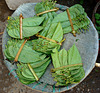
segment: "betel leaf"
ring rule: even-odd
[[[43,11],[49,10],[55,8],[55,2],[53,1],[45,0],[47,1],[43,1],[41,2],[36,4],[35,9],[36,14],[40,13],[41,12],[45,12]],[[53,19],[53,17],[57,14],[54,12],[50,12],[46,13],[39,16],[45,16],[45,20],[47,20],[49,18]]]
[[[77,48],[75,44],[67,51],[64,49],[63,49],[58,52],[59,51],[55,48],[51,54],[53,64],[54,68],[53,70],[52,68],[52,74],[53,72],[52,76],[53,76],[55,81],[57,82],[56,85],[56,86],[60,85],[61,86],[65,86],[71,84],[77,83],[80,82],[81,79],[83,78],[85,74],[84,70],[82,66],[82,62],[81,57]]]
[[[85,12],[83,7],[81,5],[77,4],[69,8],[69,11],[70,15],[74,28],[75,32],[79,34],[82,32],[86,32],[88,30],[90,22],[88,18],[87,19],[87,15],[86,12]],[[60,22],[62,26],[62,28],[64,32],[64,34],[71,32],[72,32],[72,30],[69,20],[68,15],[66,11],[63,12],[54,17],[54,20],[53,18],[52,23],[56,23]]]
[[[32,73],[29,69],[27,65],[28,64],[19,63],[21,64],[17,64],[18,69],[16,71],[20,81],[21,82],[24,84],[29,84],[35,82],[36,80]],[[50,58],[46,58],[48,59],[41,65],[38,65],[38,66],[34,68],[34,64],[33,66],[34,63],[30,64],[33,69],[38,77],[38,78],[42,78],[41,77],[44,73],[46,69],[49,64],[50,60]],[[45,60],[45,59],[44,58],[44,60]],[[38,63],[38,62],[37,61],[37,63]]]
[[[84,13],[84,9],[81,5],[77,4],[69,8],[69,12],[70,12],[71,19],[75,18],[80,15]],[[69,19],[66,11],[63,12],[59,14],[53,19],[52,23],[58,22],[62,22],[70,20]]]
[[[29,84],[35,82],[35,80],[34,79],[30,80],[29,78],[23,77],[23,76],[20,70],[18,69],[17,68],[16,72],[19,78],[20,82],[22,82],[24,84]],[[17,67],[19,68],[18,65]]]
[[[60,23],[54,23],[53,25],[52,23],[48,31],[49,32],[47,32],[45,37],[46,37],[53,40],[57,41],[58,43],[53,42],[52,41],[41,38],[39,38],[35,40],[32,41],[33,45],[33,49],[37,51],[42,52],[48,54],[50,54],[52,52],[52,48],[53,50],[56,46],[58,50],[60,48],[60,44],[59,46],[58,42],[59,44],[63,38],[63,31]]]
[[[56,23],[56,28],[54,33],[53,34],[51,39],[52,39],[58,42],[62,42],[61,41],[63,38],[63,30],[60,23],[58,23],[57,25]],[[52,29],[53,27],[52,26],[55,24],[52,24],[51,27]],[[48,33],[48,35],[49,35],[49,34]]]
[[[56,68],[62,66],[60,64],[58,51],[55,47],[55,49],[53,49],[52,55],[51,55],[53,63],[53,66]]]
[[[65,49],[63,49],[59,52],[59,56],[60,66],[63,66],[68,65],[67,60],[67,53]]]
[[[79,52],[75,44],[68,50],[67,54],[68,52],[68,65],[76,64],[81,63],[82,63],[81,57]]]
[[[84,13],[84,8],[81,6],[83,5],[77,4],[74,5],[69,8],[72,12],[73,11],[75,10],[73,9],[77,9],[81,12],[79,13],[82,14]],[[77,13],[76,11],[78,10],[75,11]]]
[[[86,22],[87,18],[86,19],[87,15],[85,12],[84,14],[80,15],[75,18],[72,19],[73,24],[79,24],[80,22],[85,20]],[[70,21],[69,20],[67,21],[61,22],[62,27],[63,29],[69,26],[70,26]]]
[[[39,53],[34,50],[30,47],[29,48],[28,43],[26,43],[23,48],[18,58],[18,61],[25,63],[33,63],[34,62],[43,60],[46,56],[45,54]],[[5,50],[5,54],[8,59],[13,61],[15,58],[21,46],[24,41],[25,40],[9,40],[7,47]]]
[[[32,63],[31,64],[32,68],[36,68],[43,65],[44,63],[48,61],[49,58],[44,58],[43,60]]]
[[[28,18],[24,18],[23,21],[23,27],[32,27],[33,25],[33,27],[41,25],[41,24],[43,21],[45,17],[30,17]]]
[[[36,34],[44,28],[40,26],[35,26],[37,27],[23,27],[22,36],[24,38],[32,36]],[[20,39],[20,33],[17,29],[13,29],[8,31],[9,36],[11,36],[11,37]]]
[[[54,40],[58,42],[60,42],[62,40],[63,36],[63,31],[60,23],[55,23],[51,24],[51,25],[49,29],[46,37]]]
[[[42,26],[38,26],[43,22],[44,18],[45,17],[30,17],[32,18],[27,18],[23,19],[22,30],[23,30],[22,33],[22,37],[24,38],[29,37],[34,35],[43,29],[43,27]],[[14,38],[20,38],[20,27],[19,23],[20,25],[19,18],[17,17],[13,18],[11,18],[8,20],[7,31],[9,35],[10,36]]]
[[[27,41],[23,47],[23,48],[18,58],[19,63],[17,63],[17,67],[18,67],[16,71],[17,74],[19,78],[20,82],[22,82],[24,84],[30,84],[36,81],[37,80],[31,71],[28,65],[29,63],[34,72],[37,76],[38,78],[42,78],[41,77],[44,73],[51,60],[50,61],[50,57],[46,57],[48,56],[42,53],[37,52],[34,50],[32,48],[30,42],[31,44],[31,41]],[[19,50],[19,49],[24,41],[25,40],[10,39],[7,43],[7,44],[4,54],[5,52],[5,55],[7,58],[8,59],[11,61],[13,61]]]
[[[45,17],[34,17],[36,16],[32,17],[22,19],[23,25],[21,26],[26,27],[31,27],[38,26],[43,22]],[[17,28],[15,29],[19,28],[19,24],[20,22],[19,17],[9,17],[8,21],[7,19],[8,24],[7,27],[9,30],[12,29]]]
[[[53,19],[53,18],[58,14],[54,11],[46,13],[45,13],[41,15],[38,15],[46,18],[44,19],[46,20],[44,20],[42,25],[40,25],[44,27],[44,28],[40,33],[40,35],[45,36],[45,38],[50,27],[51,23]],[[46,1],[42,1],[42,2],[36,4],[35,9],[36,14],[38,14],[45,11],[55,8],[55,1],[51,1],[47,0]]]
[[[63,12],[59,14],[53,19],[52,23],[54,23],[66,21],[68,20],[68,16],[65,10],[64,12]]]
[[[40,36],[41,35],[46,37],[51,24],[52,21],[49,17],[47,20],[43,22],[44,29],[40,32]]]
[[[79,23],[73,24],[74,30],[76,31],[76,33],[81,33],[81,30],[82,32],[85,31],[86,29],[88,29],[90,22],[86,17],[86,20],[81,20]],[[64,28],[63,27],[64,35],[66,33],[72,32],[72,29],[71,26],[69,26]],[[83,30],[83,31],[82,30]]]
[[[60,46],[60,45],[53,42],[50,43],[50,41],[42,39],[42,38],[37,39],[39,40],[33,40],[32,44],[33,42],[33,49],[37,51],[42,52],[48,54],[50,54],[52,52],[52,48],[53,50],[56,46],[58,50]]]

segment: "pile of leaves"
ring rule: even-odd
[[[21,37],[26,38],[32,36],[36,34],[44,28],[42,26],[38,26],[43,22],[44,18],[45,17],[29,17],[31,18],[27,18],[23,19],[23,23],[22,27],[23,31],[23,36]],[[20,28],[19,30],[20,24],[19,26],[20,22],[19,17],[14,17],[16,18],[12,17],[9,17],[7,28],[8,35],[14,38],[20,39]]]
[[[39,79],[41,76],[42,76],[46,69],[49,64],[50,60],[51,60],[50,57],[49,57],[45,54],[38,52],[32,49],[32,46],[29,44],[33,41],[27,41],[22,50],[18,58],[19,63],[17,65],[18,68],[17,71],[16,71],[20,81],[24,84],[28,84],[36,81],[29,68],[27,64],[30,64],[32,68],[32,70],[33,68],[35,72]],[[12,63],[15,58],[17,53],[18,53],[19,49],[24,41],[24,40],[11,39],[11,41],[10,39],[7,43],[7,46],[4,52],[6,57],[7,57],[7,59],[11,61]]]
[[[69,12],[73,23],[74,28],[76,32],[76,33],[80,34],[82,32],[86,32],[89,27],[89,22],[90,24],[89,18],[88,20],[87,16],[86,12],[85,12],[83,7],[81,5],[77,4],[69,8]],[[68,16],[66,11],[63,12],[59,14],[58,14],[54,12],[50,12],[39,16],[45,16],[46,18],[45,17],[46,22],[46,26],[47,25],[45,29],[47,30],[42,31],[41,34],[43,33],[47,33],[46,32],[49,28],[50,27],[50,23],[56,23],[60,22],[61,23],[64,34],[71,32],[72,32],[71,26],[69,20]],[[38,3],[35,7],[35,10],[36,14],[40,12],[41,12],[54,8],[54,4],[53,6],[49,6],[52,4],[48,3],[48,0],[45,2]],[[46,7],[50,7],[49,9]],[[44,36],[46,35],[44,34],[43,34]],[[45,26],[45,21],[44,24]]]
[[[25,40],[28,39],[21,51],[21,52],[18,57],[17,68],[16,72],[18,76],[20,81],[24,84],[29,84],[34,82],[38,80],[37,77],[39,78],[43,75],[51,60],[52,58],[52,64],[53,62],[54,69],[52,69],[52,75],[57,83],[56,85],[64,86],[75,83],[80,82],[80,81],[84,76],[84,69],[83,69],[81,57],[75,45],[73,45],[71,49],[67,51],[64,49],[63,49],[60,51],[59,51],[63,41],[63,35],[68,33],[71,32],[72,32],[71,26],[68,17],[67,12],[65,11],[59,14],[58,14],[54,11],[50,12],[48,12],[44,14],[37,16],[35,15],[34,17],[26,18],[23,19],[23,23],[22,27],[23,31],[22,33],[23,40],[20,40],[20,30],[19,23],[20,25],[19,18],[17,17],[9,17],[7,28],[8,35],[11,37],[7,43],[5,51],[5,55],[8,60],[13,63],[20,48]],[[79,34],[83,32],[86,32],[89,27],[89,24],[90,22],[84,9],[81,5],[77,4],[69,8],[70,15],[72,20],[75,31],[75,32]],[[35,9],[36,14],[45,11],[55,8],[55,2],[47,0],[36,4]]]
[[[56,85],[56,86],[60,85],[61,86],[65,86],[69,84],[74,84],[80,82],[80,81],[85,75],[84,69],[83,69],[81,57],[77,48],[75,45],[75,44],[67,51],[64,49],[63,49],[58,52],[59,51],[55,48],[52,53],[51,56],[52,56],[52,60],[54,68],[53,70],[52,68],[52,76],[53,76],[55,81],[57,82]]]
[[[35,40],[32,40],[33,45],[33,49],[37,51],[39,51],[47,54],[51,54],[53,48],[54,50],[55,46],[59,51],[61,45],[59,45],[59,44],[63,38],[63,31],[60,23],[52,23],[46,35],[44,36],[46,37],[53,40],[57,41],[57,43],[50,41],[47,40],[42,38],[39,38]]]

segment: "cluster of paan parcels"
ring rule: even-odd
[[[67,51],[64,49],[60,50],[61,45],[64,40],[63,35],[68,33],[71,32],[75,35],[84,32],[88,29],[90,21],[88,19],[83,7],[81,5],[77,4],[71,7],[65,11],[61,13],[57,14],[55,10],[58,10],[58,8],[55,8],[55,3],[47,0],[36,4],[35,9],[36,14],[34,17],[26,18],[22,19],[22,23],[20,23],[20,18],[18,17],[9,17],[7,28],[8,35],[11,37],[7,43],[5,51],[5,54],[6,58],[12,62],[17,62],[17,68],[16,72],[18,76],[20,81],[24,84],[29,84],[39,80],[40,77],[45,73],[46,69],[52,59],[52,62],[54,67],[51,71],[54,78],[54,80],[58,83],[55,85],[65,86],[69,84],[71,84],[79,82],[83,78],[85,74],[82,63],[81,57],[78,50],[75,45],[75,44]],[[20,34],[22,35],[22,39],[20,41]],[[22,28],[22,32],[20,32],[20,28]]]

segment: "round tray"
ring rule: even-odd
[[[98,50],[98,34],[93,24],[89,18],[90,22],[90,26],[89,31],[88,30],[85,34],[81,33],[82,34],[75,36],[77,37],[72,37],[74,36],[71,33],[67,34],[64,35],[65,39],[66,37],[66,42],[65,40],[62,46],[62,48],[65,48],[67,50],[75,43],[79,51],[82,58],[83,63],[83,67],[85,71],[85,77],[80,81],[82,82],[89,74],[95,66],[96,58],[97,60]],[[70,89],[74,87],[80,83],[74,84],[72,84],[68,86],[64,87],[55,87],[55,82],[54,82],[52,77],[51,74],[50,69],[53,68],[52,64],[50,64],[47,69],[46,71],[39,81],[40,82],[36,82],[25,86],[31,87],[29,88],[34,89],[41,91],[48,92],[52,93],[50,92],[62,92]],[[35,3],[28,3],[24,4],[18,7],[16,11],[12,14],[12,17],[19,16],[21,12],[23,14],[24,18],[31,17],[35,15],[34,6],[37,4]],[[7,61],[5,56],[4,54],[5,46],[7,42],[9,37],[7,33],[6,28],[5,29],[2,40],[2,46],[4,58],[4,62],[9,70],[13,75],[14,76],[18,79],[17,75],[15,71],[16,67],[16,65],[12,65],[9,61]],[[60,8],[61,9],[57,12],[59,13],[65,10],[66,10],[67,6],[65,6],[57,4],[56,6]],[[77,42],[75,41],[78,40]]]

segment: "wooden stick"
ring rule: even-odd
[[[36,80],[37,82],[39,79],[34,71],[29,63],[27,64],[29,68]]]
[[[80,63],[79,64],[75,64],[64,66],[52,69],[51,70],[51,71],[55,71],[55,70],[64,68],[74,66],[78,66],[78,65],[82,66],[84,64]]]
[[[96,63],[95,65],[96,67],[100,67],[100,63]]]
[[[38,34],[36,34],[36,36],[47,40],[51,41],[60,45],[61,45],[63,44],[56,41],[46,37],[42,36]]]
[[[23,47],[27,41],[27,39],[26,39],[21,46],[14,60],[16,63],[18,60],[18,58],[23,48]]]
[[[22,21],[23,17],[21,13],[20,15],[20,39],[22,39]]]
[[[73,25],[72,21],[70,16],[69,9],[65,10],[67,11],[68,16],[71,26],[73,35],[76,37],[75,31]]]
[[[37,14],[36,13],[37,16],[50,12],[54,11],[58,11],[60,9],[56,7],[56,8],[49,10],[44,11]]]
[[[4,33],[5,32],[0,32],[0,35]]]
[[[64,42],[66,40],[64,37],[63,41],[62,39],[60,43]]]

